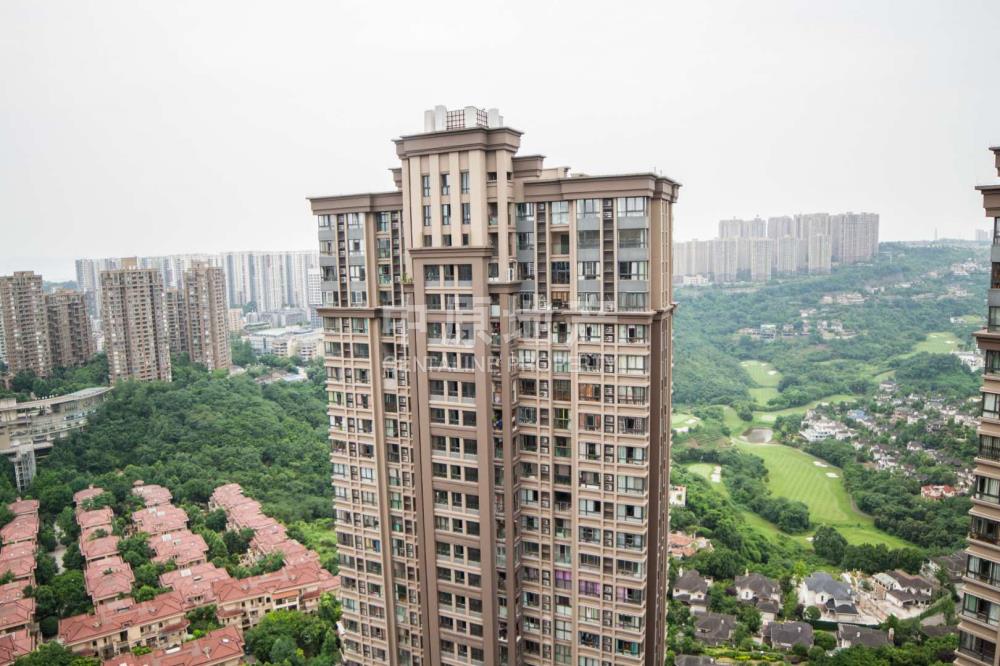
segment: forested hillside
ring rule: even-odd
[[[257,384],[248,376],[221,377],[184,362],[175,364],[173,383],[124,383],[117,386],[107,404],[94,416],[85,430],[60,443],[41,464],[32,491],[42,502],[42,512],[52,516],[68,505],[73,491],[92,483],[107,486],[137,479],[170,487],[178,502],[205,502],[214,487],[227,482],[238,482],[274,516],[286,522],[332,517],[324,396],[317,370],[313,371],[314,382]]]

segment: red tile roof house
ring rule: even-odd
[[[237,666],[243,662],[244,650],[244,642],[240,631],[234,627],[226,627],[206,634],[201,638],[184,643],[180,646],[157,650],[142,656],[127,654],[104,661],[104,666]]]
[[[8,509],[15,515],[33,514],[37,516],[39,509],[39,501],[34,499],[26,500],[19,499],[18,500],[8,505]]]
[[[170,588],[181,595],[187,608],[194,608],[200,606],[216,603],[217,599],[213,590],[213,582],[218,581],[233,581],[227,571],[210,563],[206,563],[186,568],[182,568],[162,574],[159,579],[161,586]]]
[[[172,505],[167,504],[140,510],[132,514],[132,520],[137,532],[145,532],[151,536],[182,530],[187,528],[188,517],[185,511]]]
[[[155,553],[152,562],[165,564],[172,559],[178,567],[188,567],[205,563],[207,559],[208,547],[202,536],[185,529],[167,534],[160,534],[149,538],[149,545]]]
[[[33,651],[36,646],[36,641],[35,636],[32,632],[25,630],[22,630],[0,636],[0,666],[6,666],[13,663],[16,659]]]
[[[279,542],[263,544],[251,542],[251,547],[245,559],[250,563],[273,553],[281,552],[283,556],[283,563],[287,566],[294,566],[319,561],[319,554],[307,548],[297,541],[287,538]]]
[[[6,546],[23,542],[35,542],[39,527],[39,520],[37,514],[23,514],[16,517],[0,529],[0,541]]]
[[[23,598],[0,605],[0,635],[21,630],[35,631],[34,616],[36,605],[34,598]]]
[[[24,598],[24,589],[26,586],[24,583],[15,581],[0,586],[0,604],[3,604],[11,602]]]
[[[83,533],[92,533],[98,530],[103,530],[108,534],[112,534],[114,515],[112,510],[108,507],[101,507],[103,508],[87,511],[81,511],[77,513],[77,522]]]
[[[72,652],[82,656],[96,656],[106,660],[140,646],[158,648],[180,645],[186,635],[186,630],[189,623],[185,616],[185,607],[178,593],[170,592],[158,596],[151,600],[117,610],[106,607],[99,607],[94,614],[83,614],[60,620],[59,625],[58,640]]]
[[[79,547],[82,554],[88,567],[93,563],[118,554],[118,548],[119,536],[110,536],[85,540],[81,540]]]
[[[170,503],[172,499],[172,495],[167,488],[154,484],[145,484],[140,480],[133,483],[133,494],[142,498],[146,507],[151,507]]]
[[[208,505],[209,510],[213,511],[221,508],[227,512],[236,505],[249,502],[256,503],[255,501],[243,495],[241,485],[234,483],[216,487],[209,500]]]
[[[135,579],[130,565],[122,560],[119,556],[115,555],[93,563],[85,569],[84,574],[85,589],[96,607],[129,594]]]
[[[104,493],[103,489],[92,485],[85,489],[79,491],[74,494],[73,499],[77,514],[83,510],[83,506],[86,501],[95,498]]]
[[[217,616],[224,625],[239,625],[245,630],[257,625],[264,615],[274,610],[284,609],[312,612],[318,608],[320,596],[324,593],[338,591],[340,586],[339,577],[334,576],[315,564],[285,567],[275,572],[238,580],[213,582],[213,591],[217,598]]]
[[[29,585],[34,586],[36,582],[34,577],[34,573],[36,565],[36,559],[34,555],[30,554],[7,556],[0,555],[0,576],[4,576],[10,573],[14,582],[22,587]]]

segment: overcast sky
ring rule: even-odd
[[[331,2],[3,0],[0,4],[0,273],[33,268],[51,279],[72,278],[74,257],[254,249],[313,248],[316,233],[305,196],[391,189],[388,168],[396,164],[391,137],[422,130],[422,111],[434,105],[499,107],[508,125],[524,131],[521,151],[546,154],[548,163],[591,173],[657,169],[684,184],[675,213],[678,238],[712,237],[720,218],[816,211],[873,211],[881,214],[883,240],[970,236],[986,223],[974,184],[996,178],[987,146],[1000,144],[1000,1],[820,2],[541,2]]]

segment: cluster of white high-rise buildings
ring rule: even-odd
[[[273,252],[242,251],[213,254],[181,254],[137,258],[139,268],[155,268],[161,272],[164,288],[180,288],[183,274],[196,263],[203,262],[223,269],[225,273],[227,306],[231,308],[240,308],[251,303],[257,313],[279,312],[290,309],[309,311],[319,303],[319,289],[320,275],[317,251],[295,251]],[[101,271],[122,268],[122,258],[105,258],[101,259],[79,259],[75,262],[78,287],[85,295],[91,313],[99,318],[101,309],[99,276]]]
[[[855,263],[872,259],[878,252],[879,215],[874,213],[847,213],[838,214],[818,213],[763,218],[723,220],[719,222],[719,236],[714,239],[702,241],[675,242],[673,246],[673,276],[680,278],[697,278],[719,282],[751,281],[756,282],[769,280],[773,275],[800,273],[820,274],[829,272],[833,265]]]

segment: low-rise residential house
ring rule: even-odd
[[[921,496],[925,499],[937,501],[948,498],[955,497],[958,493],[957,489],[949,485],[925,485],[921,487]]]
[[[275,610],[296,610],[304,612],[313,612],[318,608],[320,596],[327,592],[334,592],[340,588],[340,579],[315,564],[285,567],[275,572],[241,579],[218,580],[212,583],[212,593],[216,596],[217,616],[223,625],[235,625],[247,630],[257,625],[264,615]]]
[[[76,518],[82,533],[92,533],[102,529],[106,535],[112,533],[113,527],[114,514],[110,507],[102,507],[98,509],[81,511],[77,513]]]
[[[682,571],[675,581],[672,591],[672,599],[688,606],[696,613],[706,612],[707,608],[707,593],[712,581],[708,578],[702,577],[697,569],[691,569],[686,571]]]
[[[966,555],[964,551],[957,551],[948,555],[931,558],[922,568],[921,573],[928,578],[933,578],[937,576],[940,571],[944,571],[950,583],[955,584],[960,583],[966,571],[967,559]]]
[[[84,569],[84,577],[85,589],[96,607],[124,596],[130,594],[135,579],[130,565],[122,560],[117,554],[92,564]]]
[[[40,504],[38,500],[30,499],[26,500],[19,498],[17,500],[9,504],[8,503],[8,508],[15,516],[26,515],[38,515]]]
[[[34,622],[34,616],[37,604],[33,598],[23,598],[0,605],[0,635],[24,630],[34,633],[36,629]]]
[[[736,625],[736,619],[734,615],[707,612],[698,617],[695,623],[695,639],[709,646],[717,646],[731,642]]]
[[[152,507],[171,503],[172,498],[172,494],[167,488],[154,484],[146,484],[140,480],[133,483],[133,493],[143,499],[145,507]]]
[[[800,601],[806,606],[816,606],[820,611],[823,619],[832,621],[857,620],[860,614],[855,603],[853,590],[847,583],[833,578],[828,572],[815,572],[803,580],[799,586],[798,593]]]
[[[22,587],[35,584],[34,572],[36,567],[36,558],[37,546],[34,541],[26,541],[4,547],[0,553],[0,576],[10,575],[12,582],[18,582]]]
[[[27,630],[21,630],[0,636],[0,665],[6,666],[15,662],[18,658],[28,654],[34,650],[36,646],[36,634]]]
[[[37,513],[30,513],[18,515],[0,529],[0,539],[4,547],[14,544],[25,542],[35,542],[39,528],[39,521]]]
[[[112,535],[104,537],[85,539],[81,539],[79,546],[82,555],[88,567],[93,563],[118,554],[118,549],[119,537]]]
[[[682,532],[670,532],[668,539],[668,544],[670,556],[680,558],[692,556],[701,550],[711,550],[712,546],[710,541],[704,537],[694,536],[686,534]]]
[[[96,498],[105,492],[102,488],[91,485],[84,489],[79,491],[74,494],[73,499],[74,505],[77,513],[84,511],[84,505],[87,501]]]
[[[884,601],[888,607],[885,609],[887,614],[895,615],[903,619],[920,614],[930,605],[933,598],[934,585],[929,581],[919,576],[910,575],[899,570],[875,574],[872,579],[875,598]]]
[[[103,666],[238,666],[244,662],[244,640],[240,631],[234,627],[227,627],[207,633],[202,637],[184,643],[178,646],[159,649],[140,656],[128,654],[106,660]]]
[[[161,586],[170,588],[180,594],[186,606],[190,608],[216,603],[217,599],[213,590],[213,584],[217,581],[229,581],[233,580],[225,569],[220,568],[210,563],[205,563],[190,567],[176,569],[162,574],[159,579]]]
[[[680,485],[670,485],[669,502],[669,506],[680,506],[682,507],[686,505],[686,498],[687,490],[686,486]]]
[[[170,504],[164,504],[143,509],[132,514],[132,520],[137,531],[147,533],[152,537],[157,535],[170,533],[186,529],[188,518],[186,513],[181,509]]]
[[[888,633],[874,628],[842,623],[838,624],[837,635],[837,647],[841,649],[845,649],[856,646],[862,646],[870,648],[876,648],[886,646],[890,644],[890,637]]]
[[[139,647],[160,648],[175,646],[182,644],[189,623],[185,616],[186,609],[180,596],[175,591],[159,595],[148,601],[122,607],[111,604],[98,607],[93,614],[84,614],[62,619],[59,623],[58,640],[73,653],[83,656],[96,656],[102,659],[108,659]]]
[[[735,578],[735,587],[737,596],[740,601],[753,604],[761,614],[763,622],[767,623],[775,620],[781,608],[782,596],[780,584],[775,580],[757,573],[749,573]]]
[[[814,639],[814,629],[809,623],[794,621],[796,622],[773,622],[766,627],[764,633],[766,639],[774,649],[790,650],[796,645],[802,645],[807,648],[812,648]]]
[[[149,545],[155,554],[151,561],[160,564],[165,564],[171,560],[179,567],[190,567],[207,562],[208,547],[203,537],[186,529],[150,536]]]
[[[819,442],[829,439],[834,439],[841,441],[851,438],[854,433],[848,428],[839,422],[824,418],[814,418],[807,421],[803,421],[801,430],[799,434],[807,441],[812,443]]]

